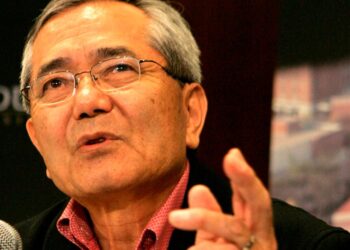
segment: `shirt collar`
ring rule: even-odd
[[[170,211],[180,208],[184,197],[189,176],[189,162],[187,161],[184,173],[179,180],[177,184],[165,202],[155,214],[151,218],[139,239],[136,249],[167,249],[171,235],[174,229],[168,222],[168,215]],[[98,250],[100,249],[96,238],[93,232],[89,217],[85,208],[73,199],[71,199],[58,220],[56,225],[59,232],[66,238],[81,249]],[[149,247],[145,248],[145,243]]]

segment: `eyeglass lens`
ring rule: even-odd
[[[99,62],[99,63],[93,66],[89,72],[96,86],[100,89],[106,91],[112,91],[140,79],[140,64],[138,59],[127,57],[122,58],[114,58]],[[82,74],[80,73],[74,74],[68,71],[60,71],[45,75],[39,78],[31,88],[33,92],[34,97],[43,103],[54,103],[66,100],[73,95],[78,83],[78,79],[77,75]]]

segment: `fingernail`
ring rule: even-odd
[[[186,211],[180,210],[175,210],[169,213],[169,220],[173,221],[177,221],[182,220],[180,221],[185,221],[190,219],[190,213]]]
[[[239,149],[237,148],[236,148],[232,150],[231,157],[236,159],[236,160],[238,159],[240,161],[244,161],[244,159],[243,155]]]

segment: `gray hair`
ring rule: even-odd
[[[167,68],[179,79],[186,79],[187,82],[196,82],[200,83],[202,79],[200,60],[200,51],[196,42],[185,19],[180,15],[178,11],[165,2],[160,0],[118,0],[133,5],[142,10],[150,17],[151,21],[149,25],[150,45],[164,56],[167,62]],[[25,88],[31,81],[32,61],[32,48],[34,40],[46,22],[52,17],[71,7],[95,0],[52,0],[45,8],[36,20],[28,35],[23,54],[22,63],[22,69],[20,77],[20,85],[21,89]],[[23,97],[22,104],[26,112],[30,114],[30,101]]]

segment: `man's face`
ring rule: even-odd
[[[186,146],[195,148],[198,144],[198,137],[204,121],[206,106],[204,92],[198,84],[186,85],[183,89],[156,64],[148,63],[143,65],[144,69],[141,79],[119,89],[112,93],[105,93],[96,88],[88,74],[81,75],[76,94],[64,103],[46,106],[35,100],[31,100],[31,117],[27,123],[27,130],[33,142],[45,160],[48,175],[63,192],[78,199],[89,197],[97,197],[104,194],[147,187],[158,186],[166,178],[170,183],[176,180],[184,166],[186,159]],[[150,47],[147,26],[150,20],[142,11],[126,3],[105,1],[107,2],[93,2],[74,7],[50,19],[38,34],[33,46],[32,79],[36,79],[39,71],[50,63],[53,71],[68,70],[74,73],[88,70],[99,61],[113,56],[112,51],[132,53],[137,58],[154,60],[165,66],[165,60],[160,53]],[[203,114],[191,114],[190,110],[196,112],[196,105]]]

